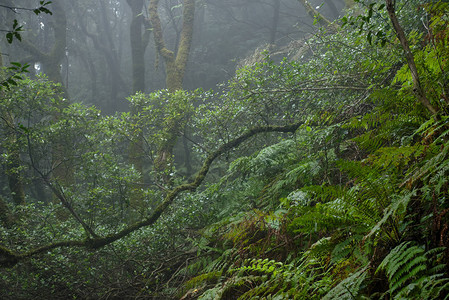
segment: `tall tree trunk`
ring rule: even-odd
[[[133,73],[132,91],[133,93],[145,91],[145,68],[144,55],[146,47],[146,44],[144,40],[142,30],[144,23],[144,19],[142,14],[143,4],[144,4],[143,0],[126,0],[131,9],[132,13],[132,18],[130,26],[130,39],[132,58],[132,75]]]
[[[116,41],[112,34],[111,21],[107,13],[108,9],[105,3],[105,0],[99,0],[100,8],[100,23],[97,23],[99,27],[104,29],[101,36],[105,44],[101,45],[97,44],[96,46],[99,48],[103,48],[103,53],[105,53],[105,58],[110,71],[108,74],[110,81],[110,103],[107,104],[112,108],[111,113],[116,111],[119,98],[118,97],[121,87],[123,88],[126,86],[123,81],[121,74],[120,62],[119,49],[119,45]]]
[[[157,51],[164,60],[166,69],[166,86],[169,91],[173,92],[182,89],[183,81],[192,41],[195,9],[195,0],[184,0],[182,16],[183,20],[179,44],[176,54],[172,51],[167,49],[164,38],[158,11],[159,5],[159,0],[150,0],[149,9],[149,15],[153,30],[154,39]],[[179,135],[179,127],[178,129],[179,120],[173,118],[171,122],[164,130],[165,132],[166,141],[162,143],[158,150],[157,156],[155,162],[155,170],[161,174],[169,174],[169,171],[173,165],[172,155],[174,146]],[[162,175],[162,178],[165,183],[169,183],[170,180],[169,175]]]
[[[145,91],[145,66],[144,55],[149,40],[147,32],[141,32],[144,27],[144,18],[142,13],[144,1],[142,0],[126,0],[132,11],[132,20],[130,26],[130,39],[132,58],[132,73],[133,77],[132,86],[132,90],[133,94]],[[129,147],[129,161],[141,175],[140,181],[143,182],[143,173],[144,153],[143,149],[144,145],[143,134],[140,127]],[[131,207],[139,209],[139,208],[143,208],[143,197],[139,191],[141,190],[140,182],[132,187],[133,191],[130,201]],[[140,109],[139,107],[131,106],[131,114],[134,116],[138,114]]]
[[[195,7],[195,0],[184,0],[183,7],[183,21],[181,33],[178,50],[176,54],[172,50],[167,49],[163,35],[162,28],[158,12],[159,4],[159,0],[150,0],[149,11],[150,21],[153,28],[153,34],[157,50],[164,60],[166,65],[166,86],[169,91],[174,91],[182,89],[183,79],[191,46],[193,34],[193,30]]]
[[[106,77],[109,82],[107,89],[109,92],[109,96],[107,106],[103,107],[103,111],[107,113],[114,113],[117,109],[118,102],[118,97],[122,91],[126,90],[127,86],[124,81],[121,75],[119,49],[120,47],[116,45],[116,38],[112,35],[111,20],[108,14],[108,8],[105,4],[105,0],[97,0],[98,6],[92,9],[96,9],[95,14],[91,16],[95,24],[96,32],[89,31],[85,23],[87,22],[80,21],[79,24],[81,31],[90,39],[97,50],[103,54],[105,60],[105,64],[107,68]],[[72,4],[78,19],[82,20],[86,17],[80,13],[81,9],[76,1],[73,1]]]
[[[0,198],[0,220],[4,227],[9,228],[13,226],[15,222],[15,220],[14,216],[8,206],[5,200],[1,195]]]

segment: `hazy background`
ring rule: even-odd
[[[2,38],[2,51],[5,55],[6,61],[17,61],[30,64],[36,72],[48,73],[50,60],[54,58],[59,61],[61,80],[68,92],[68,96],[73,101],[80,101],[97,106],[105,113],[127,110],[127,102],[125,98],[133,93],[132,82],[132,66],[130,40],[132,15],[131,4],[143,1],[143,6],[138,16],[142,18],[141,30],[145,46],[145,84],[144,93],[165,88],[165,81],[163,61],[157,54],[151,34],[151,27],[148,21],[148,1],[136,0],[59,0],[61,11],[53,4],[47,6],[53,11],[53,15],[41,14],[37,16],[29,11],[12,11],[8,9],[0,10],[3,29],[11,26],[13,19],[18,19],[25,30],[22,34],[24,42],[15,42],[10,45]],[[299,0],[199,0],[197,4],[195,19],[194,37],[184,81],[184,89],[213,89],[217,83],[223,82],[232,77],[239,61],[252,53],[256,49],[270,44],[282,47],[314,30],[313,21]],[[182,0],[162,0],[160,7],[161,20],[167,45],[172,50],[176,50],[181,28]],[[309,2],[330,20],[338,17],[344,5],[344,0],[325,1],[315,0]],[[19,7],[39,7],[39,1],[19,0],[12,1],[2,0],[1,4]],[[56,46],[64,36],[63,27],[65,27],[66,48],[63,53],[55,53]],[[48,56],[43,58],[37,51]],[[60,31],[58,36],[54,28]]]

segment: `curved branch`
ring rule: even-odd
[[[277,132],[284,133],[295,132],[304,122],[297,122],[297,123],[281,126],[261,126],[250,129],[246,131],[238,137],[228,142],[223,144],[214,151],[208,155],[203,163],[202,167],[192,182],[177,186],[167,193],[164,200],[153,210],[152,214],[145,219],[135,223],[116,233],[103,237],[88,238],[84,240],[70,240],[57,242],[35,248],[23,253],[17,253],[1,245],[0,246],[0,267],[11,267],[23,260],[30,257],[47,252],[53,249],[65,247],[81,247],[89,249],[97,249],[112,243],[141,228],[153,225],[165,211],[173,202],[179,194],[185,191],[193,191],[197,189],[204,180],[214,160],[224,153],[237,147],[250,138],[260,133]]]

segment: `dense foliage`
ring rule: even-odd
[[[449,53],[448,2],[396,1],[396,14],[405,32],[425,95],[437,112],[433,113],[417,99],[415,80],[384,5],[360,1],[339,24],[322,29],[290,50],[292,59],[278,57],[272,48],[258,53],[230,81],[213,91],[160,90],[150,94],[138,93],[128,98],[132,112],[104,116],[96,108],[66,101],[59,85],[49,82],[45,77],[17,79],[2,95],[0,105],[2,167],[0,209],[0,298],[5,299],[322,299],[449,299],[449,181]],[[161,157],[175,128],[180,138],[174,141],[171,157]]]

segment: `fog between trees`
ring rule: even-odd
[[[1,9],[3,27],[8,28],[17,17],[24,26],[24,43],[3,44],[2,52],[6,54],[5,61],[17,61],[40,67],[34,72],[42,72],[57,82],[63,82],[71,98],[95,105],[107,113],[128,109],[124,99],[136,90],[151,92],[165,87],[165,73],[164,60],[157,52],[151,32],[148,11],[149,1],[79,1],[53,1],[53,15],[42,14],[38,16],[21,10],[15,13],[8,9]],[[243,59],[258,47],[268,44],[283,46],[314,30],[313,21],[302,4],[297,0],[279,1],[209,1],[196,1],[196,7],[192,43],[185,75],[183,87],[187,89],[203,88],[207,90],[233,76],[237,62]],[[161,17],[161,24],[168,50],[177,51],[182,28],[182,1],[160,1],[158,12]],[[320,13],[331,19],[338,16],[344,4],[340,1],[329,1],[329,5],[315,0],[314,7],[321,5]],[[143,55],[139,64],[144,75],[137,77],[144,81],[133,88],[133,51],[141,51],[134,55]],[[30,1],[2,1],[7,5],[19,7],[34,7]],[[133,50],[131,42],[140,44],[141,50]],[[135,41],[132,37],[141,34],[141,41]]]

